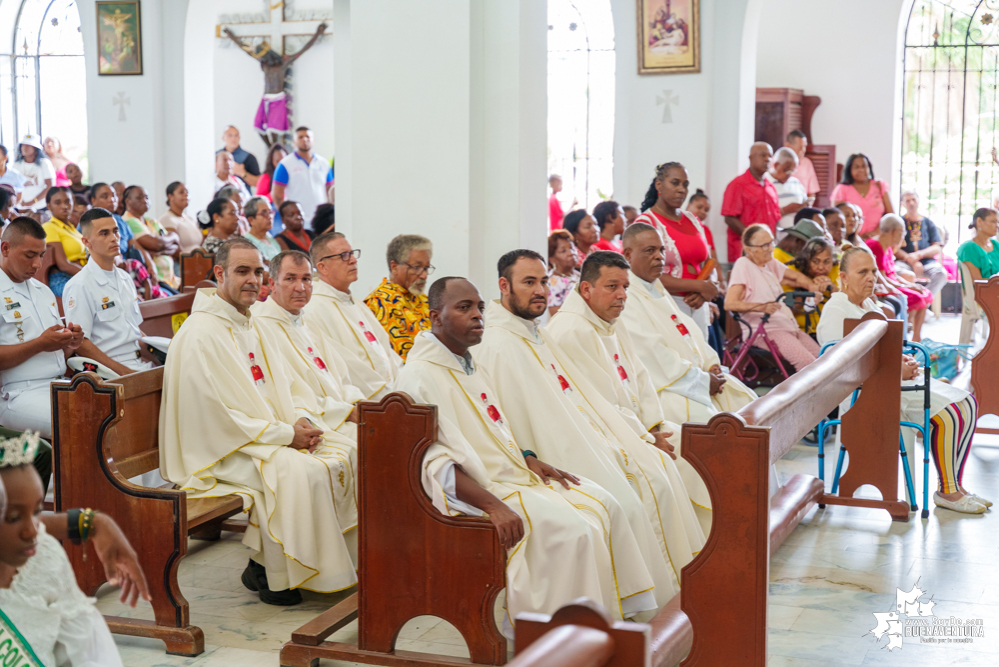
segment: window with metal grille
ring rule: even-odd
[[[0,44],[0,142],[8,148],[12,163],[20,140],[27,133],[59,138],[64,154],[80,166],[86,180],[88,175],[87,158],[86,74],[79,11],[75,0],[16,0],[4,9],[3,19],[13,10],[14,26],[12,41]]]
[[[995,146],[999,146],[996,123],[997,89],[999,82],[999,0],[915,0],[906,25],[904,57],[901,171],[900,176],[901,192],[913,190],[920,196],[921,212],[948,233],[950,249],[971,236],[968,227],[976,208],[994,205],[999,194],[999,170],[994,157]]]
[[[563,180],[563,207],[567,212],[573,199],[589,210],[602,200],[610,197],[613,187],[613,151],[615,84],[614,28],[609,0],[548,0],[548,174],[559,174]]]

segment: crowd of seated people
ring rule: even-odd
[[[84,170],[65,156],[58,138],[48,137],[42,143],[36,135],[25,135],[12,157],[6,147],[0,145],[0,222],[5,224],[22,214],[42,223],[47,235],[49,257],[44,274],[36,276],[48,284],[56,297],[61,297],[66,282],[86,265],[89,256],[78,229],[82,216],[94,207],[111,212],[119,229],[121,252],[117,265],[132,275],[140,299],[160,298],[178,293],[180,286],[179,257],[199,247],[213,253],[226,239],[239,236],[257,245],[266,261],[283,250],[296,249],[307,253],[313,237],[335,229],[335,209],[332,200],[316,205],[313,217],[305,218],[301,204],[287,197],[277,204],[272,201],[271,188],[276,168],[294,149],[279,143],[270,147],[262,172],[254,156],[240,147],[238,130],[230,125],[223,135],[224,146],[216,153],[213,198],[198,214],[193,212],[186,184],[178,180],[167,185],[162,213],[154,217],[147,189],[120,181],[84,183]],[[332,181],[322,188],[322,197],[333,197]],[[312,137],[305,127],[295,133]]]

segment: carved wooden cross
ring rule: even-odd
[[[235,34],[240,37],[262,37],[267,40],[271,48],[281,55],[292,55],[301,45],[293,50],[286,50],[286,36],[310,36],[314,34],[324,19],[309,20],[287,20],[285,16],[286,8],[283,0],[278,0],[272,4],[267,2],[267,10],[269,18],[266,22],[248,23],[228,23],[216,25],[216,37],[225,39],[222,33],[223,27],[227,27]]]

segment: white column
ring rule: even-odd
[[[545,232],[545,61],[546,17],[544,4],[528,0],[485,0],[476,3],[442,0],[402,3],[386,0],[335,0],[334,110],[337,152],[337,226],[363,253],[357,292],[364,297],[387,272],[384,249],[397,233],[419,233],[434,241],[435,278],[447,275],[467,276],[479,285],[485,296],[496,294],[495,262],[504,251],[526,246],[543,251]],[[388,43],[406,48],[385,48]]]

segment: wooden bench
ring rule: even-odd
[[[973,357],[970,382],[972,391],[978,402],[979,420],[985,415],[999,415],[999,384],[995,381],[999,374],[999,342],[995,341],[999,324],[999,274],[987,280],[976,280],[974,287],[975,300],[987,316],[989,329],[987,339],[981,350]],[[999,428],[976,427],[975,432],[995,435],[999,433]]]
[[[186,553],[189,534],[217,540],[224,520],[242,512],[242,499],[237,496],[189,500],[184,492],[170,488],[144,488],[127,481],[131,478],[159,468],[158,429],[163,376],[162,367],[104,382],[94,373],[79,374],[68,384],[52,384],[53,441],[56,512],[78,507],[98,508],[114,518],[135,548],[149,584],[155,621],[116,617],[105,617],[113,633],[158,638],[165,642],[168,653],[191,656],[204,652],[203,630],[190,624],[189,606],[177,582],[178,565]],[[106,581],[103,568],[93,554],[84,562],[83,548],[66,541],[64,545],[82,591],[91,596]]]
[[[734,666],[764,667],[767,663],[767,622],[770,555],[818,502],[884,508],[897,518],[896,511],[910,509],[904,501],[858,499],[825,494],[823,482],[809,475],[794,475],[768,500],[769,466],[788,452],[816,423],[862,384],[861,398],[842,418],[843,439],[850,444],[851,493],[859,484],[874,484],[888,500],[898,494],[898,424],[903,323],[870,313],[863,321],[847,320],[847,336],[822,357],[737,413],[719,413],[706,424],[683,424],[682,453],[705,479],[714,508],[710,537],[699,555],[681,571],[681,591],[649,622],[650,641],[643,662],[611,661],[601,664],[699,667]],[[630,636],[618,634],[617,627],[585,605],[573,604],[550,617],[523,614],[518,617],[516,645],[518,653],[558,625],[578,625],[611,634],[616,651]]]
[[[718,414],[707,424],[685,423],[682,434],[684,455],[705,479],[714,507],[712,531],[701,553],[681,571],[682,589],[648,624],[648,662],[609,662],[605,664],[673,666],[689,654],[684,666],[765,665],[769,556],[817,503],[876,507],[888,510],[893,519],[908,518],[908,505],[897,497],[902,324],[871,313],[863,321],[847,320],[845,339],[821,358],[739,412]],[[504,585],[503,556],[491,525],[482,519],[444,517],[428,502],[421,483],[423,453],[436,438],[435,407],[414,405],[400,394],[392,394],[379,404],[362,403],[359,432],[359,592],[297,630],[281,650],[282,667],[314,667],[322,657],[378,665],[493,665],[505,663],[505,650],[491,614],[495,593]],[[860,400],[843,416],[842,433],[851,455],[850,466],[841,480],[843,496],[826,494],[822,481],[809,475],[794,475],[770,498],[768,469],[825,416],[863,384]],[[393,650],[396,636],[407,619],[430,614],[453,623],[468,644],[471,660]],[[552,622],[608,630],[597,613],[559,613],[553,619],[520,617],[517,628],[519,651],[551,629]],[[323,640],[358,617],[358,645]],[[874,484],[886,500],[853,499],[852,492],[862,484]]]
[[[151,300],[140,302],[139,307],[143,320],[140,329],[145,336],[159,336],[171,338],[175,335],[175,320],[179,320],[177,328],[190,313],[196,293],[192,291],[170,297]],[[181,314],[184,318],[177,318]]]
[[[202,248],[195,248],[192,252],[181,254],[179,263],[180,265],[181,291],[186,287],[193,286],[202,281],[212,278],[212,270],[215,264],[215,254],[207,251]]]
[[[358,470],[358,519],[359,585],[356,593],[295,631],[281,650],[280,665],[288,667],[316,667],[322,658],[378,665],[437,667],[460,665],[502,665],[507,661],[507,642],[496,627],[493,611],[496,598],[505,585],[506,554],[489,519],[445,516],[433,507],[422,487],[423,456],[427,448],[437,440],[437,407],[413,404],[403,393],[392,393],[379,403],[360,403]],[[394,649],[398,633],[409,619],[428,614],[444,619],[456,627],[468,644],[471,660]],[[359,641],[353,644],[323,640],[357,618]]]

